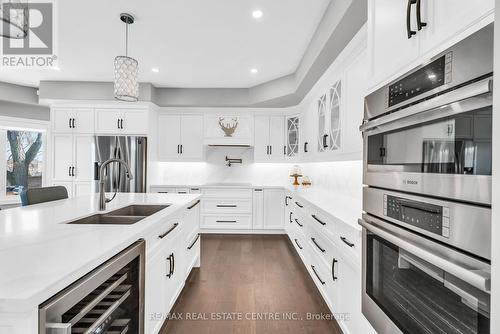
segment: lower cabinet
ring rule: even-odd
[[[284,191],[281,189],[264,189],[264,229],[275,230],[282,230],[284,227],[284,208],[283,197]]]
[[[147,249],[145,279],[145,333],[152,334],[158,334],[161,328],[179,295],[192,268],[199,265],[200,254],[199,223],[199,202],[195,202],[178,218],[166,222],[146,240]]]

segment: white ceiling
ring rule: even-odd
[[[113,81],[113,58],[124,53],[124,25],[119,19],[120,12],[131,12],[136,18],[136,22],[130,28],[129,55],[139,60],[141,82],[150,82],[159,87],[214,88],[238,88],[251,87],[295,72],[321,19],[331,0],[139,0],[64,0],[57,3],[58,15],[58,35],[57,39],[60,70],[38,70],[0,69],[0,81],[34,86],[38,86],[40,80],[82,81]],[[256,9],[263,10],[264,16],[259,20],[254,19],[251,12]],[[152,67],[160,68],[160,73],[152,73]],[[250,73],[251,68],[258,68],[259,74]]]

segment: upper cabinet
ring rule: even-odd
[[[318,152],[325,152],[339,150],[341,147],[341,108],[342,84],[340,80],[332,86],[318,99],[317,103],[318,135],[317,139],[318,145]]]
[[[287,116],[285,121],[286,125],[286,158],[297,158],[300,153],[300,142],[299,137],[300,137],[299,133],[300,127],[300,118],[298,114],[293,116]]]
[[[148,123],[148,109],[109,109],[96,109],[95,114],[95,132],[99,134],[148,134],[149,130]]]
[[[368,24],[372,61],[372,77],[371,84],[375,86],[387,80],[397,73],[407,70],[407,66],[418,60],[423,56],[430,57],[429,53],[440,52],[439,48],[447,47],[446,43],[453,40],[458,35],[493,13],[495,4],[494,0],[471,1],[467,0],[441,0],[437,1],[425,0],[369,0],[368,5],[369,11]]]
[[[160,161],[199,161],[203,159],[203,115],[199,114],[187,115],[167,114],[160,114],[158,120],[158,156]]]
[[[285,157],[287,148],[285,144],[285,117],[277,115],[270,116],[264,115],[255,115],[255,129],[254,156],[255,162],[269,162],[273,161],[276,162],[283,161],[284,157]]]
[[[94,132],[94,109],[78,108],[79,109],[69,108],[52,108],[51,113],[52,126],[53,132],[62,133],[85,133],[90,134]]]

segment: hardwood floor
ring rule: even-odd
[[[289,243],[286,236],[258,235],[202,235],[201,268],[193,271],[183,291],[171,313],[172,317],[163,327],[162,334],[255,334],[279,333],[288,334],[302,333],[306,334],[342,333],[335,320],[307,320],[307,314],[331,314],[295,251]]]

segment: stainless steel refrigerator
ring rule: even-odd
[[[147,151],[147,137],[125,136],[95,136],[95,142],[96,152],[94,173],[96,182],[95,189],[99,189],[98,185],[99,179],[99,168],[102,163],[109,159],[114,158],[122,159],[128,163],[133,174],[132,180],[128,179],[123,166],[116,163],[112,163],[107,166],[105,173],[106,177],[105,188],[105,192],[131,192],[142,193],[146,192]]]

